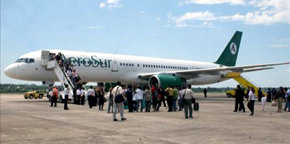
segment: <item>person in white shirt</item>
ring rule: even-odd
[[[86,92],[84,88],[85,87],[82,87],[81,92],[81,104],[84,105],[85,103],[85,98]]]
[[[251,112],[250,116],[253,116],[254,114],[254,109],[255,97],[256,97],[254,88],[253,87],[249,87],[249,91],[250,89],[248,96],[249,96],[249,100],[250,100],[247,106],[248,106],[248,107]]]
[[[290,87],[287,91],[287,88],[285,88],[285,93],[286,91],[285,96],[285,104],[284,111],[286,111],[288,107],[288,110],[287,112],[290,112]]]
[[[262,104],[262,111],[266,110],[265,109],[265,107],[266,101],[267,99],[265,95],[264,94],[261,100]]]
[[[141,90],[141,86],[137,86],[139,87],[136,89],[137,106],[136,110],[138,113],[139,106],[140,104],[140,109],[142,113],[143,111],[143,107],[142,102],[143,104],[143,98],[144,92],[145,91]]]
[[[69,88],[67,84],[65,84],[64,93],[65,98],[64,101],[64,110],[69,110],[68,106],[67,105],[69,92]]]
[[[192,100],[194,97],[194,93],[191,89],[191,85],[188,85],[188,88],[184,89],[181,93],[182,93],[182,95],[184,110],[185,118],[188,119],[188,108],[189,110],[189,117],[192,118],[193,118],[193,113],[192,104]]]
[[[94,92],[93,86],[90,86],[90,87],[87,92],[88,94],[88,95],[89,108],[92,108],[93,106],[94,99],[95,95],[95,90]]]
[[[76,92],[76,96],[77,94],[76,99],[76,104],[80,105],[81,93],[81,88],[79,87]]]
[[[123,121],[127,119],[125,118],[124,117],[124,111],[123,113],[124,109],[123,111],[124,107],[123,102],[119,103],[116,103],[115,101],[115,97],[118,95],[122,95],[124,98],[124,91],[122,87],[121,86],[121,82],[117,82],[117,86],[116,86],[112,89],[113,101],[113,121],[118,121],[117,117],[116,119],[116,114],[119,109],[121,120]]]

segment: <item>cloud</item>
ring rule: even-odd
[[[180,3],[181,5],[184,4],[202,4],[207,5],[222,4],[227,3],[231,5],[243,5],[245,4],[244,0],[185,0],[185,1]]]
[[[290,68],[289,69],[288,67],[287,72],[290,73]]]
[[[104,27],[97,25],[91,25],[87,27],[90,29],[103,29]]]
[[[232,16],[218,16],[212,12],[208,11],[204,11],[206,12],[188,12],[181,16],[177,17],[170,14],[168,16],[169,19],[171,19],[171,22],[176,23],[174,24],[178,27],[187,27],[197,22],[201,24],[202,24],[203,27],[211,27],[213,26],[212,22],[208,22],[211,21],[240,21],[245,19],[244,15],[236,14]]]
[[[270,25],[276,23],[283,23],[290,24],[290,1],[288,0],[253,0],[248,3],[251,5],[258,8],[258,10],[252,12],[248,12],[245,16],[245,23],[248,24],[259,24]]]
[[[101,8],[105,8],[106,6],[107,5],[103,2],[101,3],[100,3],[99,7]]]
[[[277,44],[275,45],[269,45],[269,47],[278,48],[289,48],[290,46],[289,45]]]
[[[207,22],[210,21],[218,21],[222,22],[233,21],[240,21],[247,25],[269,25],[273,24],[278,23],[290,24],[290,0],[252,0],[246,3],[242,0],[185,0],[184,4],[198,4],[203,5],[228,3],[232,5],[245,5],[250,6],[255,8],[255,10],[248,12],[244,14],[237,13],[232,15],[218,15],[212,12],[208,11],[187,12],[183,15],[179,16],[172,16],[171,12],[169,18],[168,16],[169,21],[173,22],[177,27],[186,27],[190,25],[199,21]]]
[[[100,3],[99,7],[102,8],[106,8],[104,7],[111,8],[117,8],[122,7],[122,3],[121,5],[120,0],[108,0],[105,2]]]

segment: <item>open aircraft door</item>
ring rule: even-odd
[[[41,65],[45,67],[46,67],[49,60],[50,51],[42,50],[41,53]]]

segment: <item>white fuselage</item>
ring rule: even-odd
[[[64,56],[72,61],[73,67],[77,72],[81,78],[85,82],[113,82],[120,81],[127,84],[134,84],[147,83],[147,81],[139,78],[140,73],[141,74],[171,71],[177,71],[198,69],[211,68],[216,68],[220,67],[220,65],[213,63],[200,62],[168,59],[123,55],[111,54],[98,53],[84,52],[73,51],[57,50],[50,50],[50,52],[56,53],[61,52]],[[24,80],[35,81],[58,81],[56,74],[52,70],[48,70],[41,65],[41,51],[37,51],[28,53],[20,57],[24,59],[28,57],[28,61],[34,58],[34,62],[29,63],[29,62],[17,62],[10,65],[5,69],[5,74],[12,78]],[[222,77],[223,73],[219,73],[215,75],[200,75],[196,78],[191,79],[187,79],[187,83],[195,85],[216,83],[227,79]]]

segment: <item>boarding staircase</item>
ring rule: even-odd
[[[260,89],[249,81],[245,79],[245,78],[240,75],[240,73],[236,72],[232,72],[230,73],[229,73],[225,76],[228,78],[232,78],[245,88],[252,87],[253,87],[255,91],[255,95],[258,96],[258,89]],[[267,94],[263,91],[262,90],[263,95],[265,95]]]
[[[68,85],[69,89],[69,99],[72,99],[73,97],[73,91],[75,88],[74,84],[72,82],[65,71],[61,68],[55,59],[53,60],[49,60],[49,56],[48,56],[50,52],[48,51],[42,51],[42,66],[46,67],[47,70],[53,70],[55,73],[62,86],[65,87],[65,85]],[[60,97],[61,102],[64,98],[64,95],[63,97]]]

